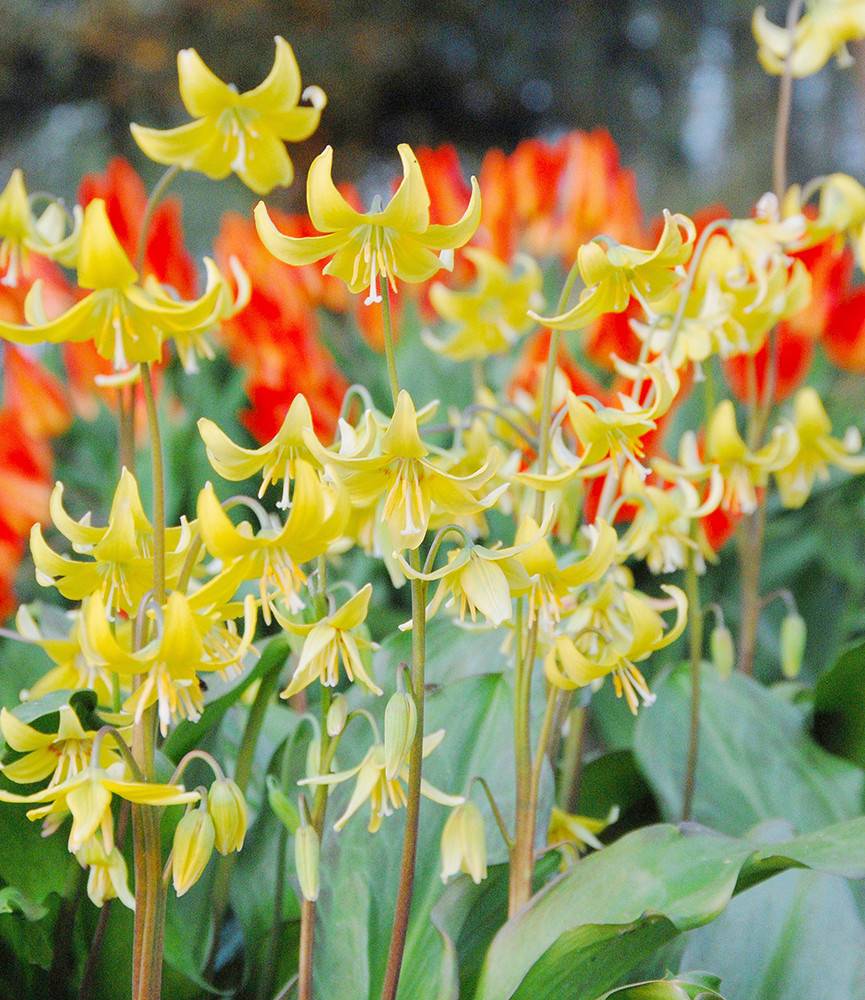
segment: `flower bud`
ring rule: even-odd
[[[207,809],[203,805],[186,813],[181,819],[176,828],[173,843],[172,871],[173,883],[177,896],[182,896],[199,880],[205,869],[213,851],[215,839],[214,823]]]
[[[417,726],[417,711],[412,695],[397,691],[389,700],[385,710],[384,723],[384,738],[385,772],[387,780],[393,780],[407,761]]]
[[[735,660],[735,649],[733,639],[729,629],[724,625],[717,625],[713,630],[710,637],[710,647],[712,661],[719,675],[726,679],[731,675]]]
[[[462,871],[468,874],[477,885],[487,876],[487,864],[486,841],[483,819],[477,806],[472,801],[467,801],[453,809],[444,826],[441,839],[442,881],[446,882],[449,877]]]
[[[803,618],[796,612],[791,612],[784,619],[781,626],[780,637],[781,666],[784,676],[790,679],[797,677],[801,669],[806,644],[807,634],[806,624]]]
[[[333,699],[328,710],[326,718],[326,728],[328,736],[333,737],[339,736],[342,732],[346,723],[348,712],[348,700],[343,694],[336,694]]]
[[[305,766],[306,774],[309,778],[319,776],[321,763],[321,746],[320,739],[315,735],[308,743]]]
[[[276,779],[273,775],[268,775],[266,780],[268,799],[270,807],[276,816],[291,834],[299,828],[300,818],[297,810]]]
[[[247,813],[245,800],[242,792],[233,780],[225,778],[215,780],[211,785],[208,796],[207,808],[213,822],[215,833],[215,847],[220,854],[225,855],[242,848],[247,827]]]
[[[304,824],[297,829],[295,836],[295,861],[296,871],[303,897],[307,900],[313,902],[317,900],[319,892],[319,840],[315,830],[310,824]]]

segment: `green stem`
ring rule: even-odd
[[[576,812],[578,808],[586,730],[588,715],[588,706],[579,705],[572,708],[569,715],[568,733],[563,750],[558,799],[561,807],[568,812]]]
[[[701,691],[701,671],[704,624],[695,554],[691,552],[686,570],[686,589],[689,605],[689,658],[691,686],[689,737],[683,797],[682,817],[683,821],[690,821],[696,787],[696,778],[699,750],[700,705]]]
[[[384,294],[382,298],[382,306],[384,325],[384,342],[387,371],[393,403],[396,407],[400,387],[395,357],[395,347],[392,315],[391,292],[389,284],[385,283]]]
[[[146,252],[148,235],[154,212],[172,183],[180,171],[180,166],[173,165],[168,167],[157,182],[150,194],[143,213],[136,250],[135,267],[140,276],[143,268]]]
[[[165,601],[165,533],[166,525],[165,502],[165,484],[163,450],[155,397],[153,372],[151,364],[147,363],[142,366],[142,380],[147,418],[151,442],[151,453],[153,504],[152,526],[153,530],[154,596],[160,607]]]
[[[399,886],[396,903],[385,978],[381,996],[382,1000],[395,1000],[398,986],[404,951],[413,890],[418,837],[424,720],[425,676],[426,587],[423,581],[413,579],[411,583],[412,605],[412,690],[417,712],[417,726],[410,754],[405,827]],[[418,548],[410,552],[410,562],[413,569],[420,571],[420,556]]]
[[[121,386],[116,390],[117,394],[119,433],[119,459],[121,468],[125,468],[134,475],[135,472],[135,448],[134,415],[135,397],[134,386],[128,393],[127,400],[127,389]]]

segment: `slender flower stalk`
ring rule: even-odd
[[[696,778],[699,749],[702,653],[704,624],[702,607],[700,601],[700,593],[696,559],[692,548],[686,570],[686,591],[688,599],[689,619],[689,661],[691,685],[691,693],[688,746],[683,798],[682,817],[683,821],[690,821],[696,788]],[[692,525],[692,539],[695,533]]]

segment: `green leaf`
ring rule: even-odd
[[[617,988],[604,994],[599,1000],[723,1000],[722,995],[716,991],[721,982],[717,977],[694,973],[672,979],[656,980],[633,984]]]
[[[860,818],[814,834],[757,848],[748,841],[726,837],[689,824],[680,829],[665,824],[643,828],[579,862],[566,875],[548,885],[497,933],[488,952],[475,1000],[553,1000],[563,995],[594,996],[611,987],[627,970],[678,933],[708,923],[723,911],[734,894],[784,867],[804,867],[854,878],[865,874],[865,819]]]
[[[12,886],[8,886],[0,890],[0,914],[20,913],[28,921],[34,921],[41,920],[48,912],[47,908],[31,900],[19,888]]]
[[[738,672],[725,681],[707,667],[702,671],[700,739],[693,818],[728,834],[740,835],[766,819],[785,818],[800,832],[811,831],[860,814],[865,780],[862,770],[822,749],[805,731],[802,712],[750,678]],[[673,820],[681,815],[690,712],[690,678],[686,667],[675,670],[657,688],[657,702],[639,715],[634,747],[639,765],[657,797],[664,815]]]
[[[167,757],[176,763],[190,750],[199,744],[206,733],[218,724],[251,684],[273,670],[280,670],[290,651],[288,641],[281,635],[268,642],[255,665],[240,677],[226,683],[215,676],[208,680],[209,688],[201,718],[196,722],[182,721],[169,736],[162,748]]]
[[[814,691],[815,729],[822,743],[833,752],[855,762],[861,766],[865,766],[865,643],[860,642],[845,649],[832,666],[819,677]]]

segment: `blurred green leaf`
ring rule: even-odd
[[[833,752],[865,767],[865,643],[860,642],[845,649],[831,667],[820,676],[814,690],[815,729],[822,743]]]

